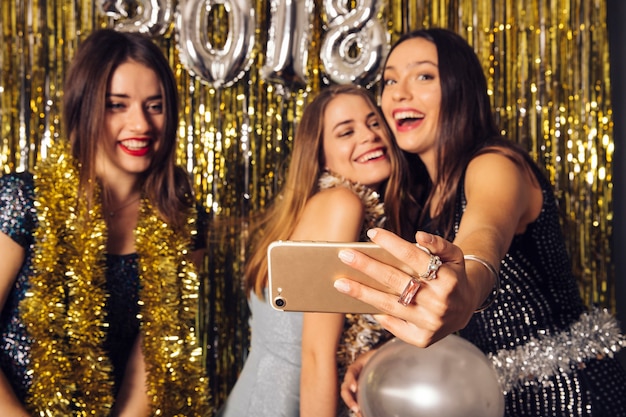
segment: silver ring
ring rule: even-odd
[[[437,277],[437,273],[442,263],[440,257],[431,253],[426,247],[416,244],[416,246],[428,254],[430,257],[426,272],[419,274],[418,277],[411,276],[409,281],[399,297],[398,301],[401,305],[408,306],[414,299],[422,283],[422,280],[432,280]]]
[[[431,254],[428,266],[426,272],[419,274],[419,278],[427,280],[431,280],[435,279],[438,271],[442,263],[441,259],[436,255]]]

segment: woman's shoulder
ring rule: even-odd
[[[0,176],[0,205],[4,208],[8,205],[27,202],[33,199],[34,193],[34,184],[33,175],[29,172],[22,172],[18,173],[14,172]]]
[[[308,202],[307,206],[313,209],[318,210],[326,208],[331,208],[335,210],[347,211],[351,212],[364,210],[364,204],[362,200],[355,192],[348,188],[344,187],[334,187],[332,188],[322,189],[313,196]]]
[[[36,217],[34,211],[34,184],[32,175],[27,172],[6,174],[0,177],[0,230],[22,246],[26,247],[30,244],[31,234],[36,221]]]
[[[536,176],[535,169],[536,164],[526,155],[516,150],[502,146],[491,146],[474,155],[468,162],[465,171],[466,177],[483,176],[494,179],[500,178],[512,175],[515,176],[522,174],[526,175],[531,174],[531,177]]]
[[[350,241],[354,240],[358,237],[365,215],[365,209],[361,199],[348,189],[342,188],[335,188],[320,191],[308,200],[291,238],[298,240],[327,240]]]
[[[32,187],[34,182],[33,178],[33,174],[27,171],[22,172],[13,172],[4,174],[0,176],[0,185],[3,189],[3,191],[6,187],[15,188],[23,188],[28,186]]]

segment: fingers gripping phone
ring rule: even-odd
[[[403,270],[409,274],[415,275],[411,269],[378,245],[370,242],[328,242],[306,241],[275,241],[268,246],[268,281],[270,302],[273,308],[284,311],[319,312],[352,313],[378,313],[379,311],[370,305],[337,291],[333,285],[334,281],[342,277],[346,277],[383,291],[388,290],[383,284],[343,263],[338,256],[339,251],[343,249],[357,250],[375,259]]]

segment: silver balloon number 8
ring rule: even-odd
[[[176,38],[181,62],[189,72],[203,82],[216,88],[228,87],[240,80],[252,65],[256,28],[255,11],[250,0],[179,0],[176,7],[173,0],[98,0],[99,11],[115,19],[115,30],[143,32],[155,36],[163,35],[170,27],[172,22],[176,22]],[[329,83],[357,83],[368,86],[377,80],[380,66],[388,48],[388,39],[383,26],[377,17],[382,7],[382,0],[359,0],[353,9],[347,9],[341,0],[326,0],[323,4],[328,21],[324,26],[325,31],[320,56],[323,66],[324,80]],[[308,51],[312,31],[314,0],[270,0],[271,14],[267,31],[266,58],[260,74],[266,81],[278,84],[287,91],[296,88],[304,88],[308,82],[307,73]],[[221,7],[228,17],[227,33],[219,33],[221,43],[209,37],[213,13]]]

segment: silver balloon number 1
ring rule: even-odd
[[[313,16],[314,0],[270,0],[271,17],[267,35],[266,61],[261,70],[261,75],[266,81],[273,82],[280,86],[284,86],[287,91],[296,88],[304,88],[308,83],[306,68],[308,57],[308,49],[310,44]]]
[[[252,65],[256,26],[255,13],[251,0],[179,0],[175,15],[177,43],[181,62],[189,72],[203,82],[216,88],[228,87],[242,78]],[[320,55],[325,83],[356,83],[370,87],[378,78],[382,61],[388,50],[388,35],[378,17],[382,7],[382,0],[357,0],[357,4],[349,9],[344,0],[324,0],[322,5],[328,20],[325,25]],[[270,0],[270,15],[267,36],[265,62],[261,70],[262,78],[277,85],[287,92],[295,88],[305,88],[309,81],[307,75],[308,52],[311,40],[314,0]],[[169,28],[174,18],[173,0],[97,0],[101,11],[117,20],[114,27],[118,30],[143,32],[155,36],[163,35]],[[227,33],[217,33],[219,42],[209,36],[215,28],[222,24],[216,21],[218,8],[228,16]]]

